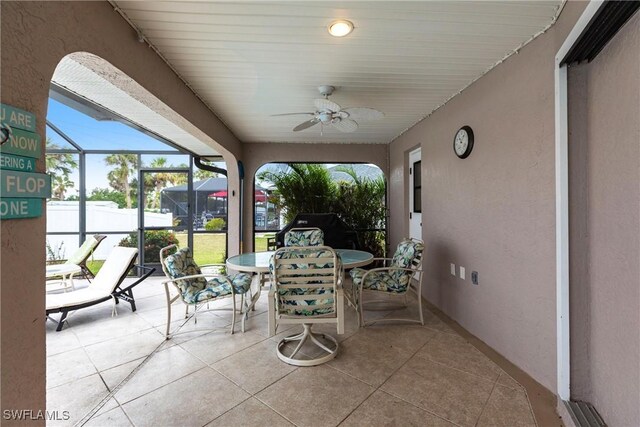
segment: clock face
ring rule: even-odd
[[[474,141],[474,137],[472,129],[468,126],[464,126],[459,129],[454,138],[453,146],[455,154],[460,158],[463,159],[469,156],[473,148]]]
[[[455,151],[458,156],[462,156],[467,149],[469,143],[469,139],[468,134],[464,129],[461,129],[457,132],[454,143],[454,147]]]

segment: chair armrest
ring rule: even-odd
[[[163,284],[181,281],[198,278],[217,277],[223,278],[226,281],[231,285],[232,285],[230,281],[227,276],[218,274],[208,274],[204,273],[204,274],[191,275],[169,280],[161,282]]]

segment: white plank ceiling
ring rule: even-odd
[[[563,1],[546,1],[486,2],[422,1],[333,2],[329,1],[287,2],[163,2],[117,1],[117,5],[148,40],[243,142],[311,142],[388,143],[427,115],[484,73],[495,64],[554,22]],[[352,134],[325,127],[322,136],[318,125],[294,134],[291,128],[308,119],[304,116],[270,117],[280,113],[314,111],[312,100],[319,97],[317,86],[325,84],[338,87],[331,99],[344,107],[372,107],[385,113],[380,121],[364,123]],[[333,19],[348,19],[354,23],[354,32],[342,39],[328,35],[327,26]]]

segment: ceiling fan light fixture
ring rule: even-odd
[[[352,22],[345,20],[337,20],[330,23],[328,27],[328,31],[332,36],[337,37],[343,37],[351,33],[354,27]]]

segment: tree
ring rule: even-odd
[[[46,172],[52,175],[53,185],[53,198],[60,200],[65,200],[65,194],[68,189],[75,186],[74,182],[69,178],[73,170],[78,168],[78,164],[75,159],[73,153],[47,153],[45,159]],[[46,143],[47,150],[55,149],[59,149],[62,147],[52,142],[51,138],[47,138]]]
[[[110,171],[107,176],[110,185],[114,190],[123,192],[125,197],[125,201],[127,209],[132,209],[132,193],[131,189],[133,183],[129,177],[135,173],[137,166],[137,156],[133,154],[112,154],[105,157],[105,163],[109,166],[115,166],[116,168]]]
[[[348,174],[354,182],[339,182],[335,206],[335,210],[348,225],[359,231],[359,240],[364,249],[380,257],[384,252],[384,232],[378,231],[363,231],[368,230],[384,229],[386,222],[386,211],[385,200],[386,186],[383,175],[375,179],[359,177],[353,167],[338,166],[336,170]]]
[[[193,175],[196,180],[205,180],[205,179],[218,177],[219,175],[218,173],[205,170],[194,167],[194,171]]]
[[[59,200],[65,200],[65,194],[68,189],[74,187],[74,182],[70,179],[68,175],[62,174],[58,174],[52,176],[52,198]]]
[[[124,194],[122,192],[116,191],[106,188],[95,188],[87,198],[88,201],[112,201],[116,203],[120,209],[124,208],[126,206],[126,202]]]
[[[186,173],[176,172],[160,172],[145,173],[145,182],[144,182],[146,201],[145,209],[160,210],[161,191],[169,185],[174,186],[187,183],[188,176]],[[163,157],[157,157],[150,163],[149,167],[158,169],[169,168],[175,168],[177,166],[168,165],[167,158]],[[177,168],[188,168],[188,165],[179,165]]]
[[[332,180],[330,172],[323,165],[315,164],[288,164],[289,170],[275,172],[267,171],[260,174],[259,179],[271,182],[275,185],[274,196],[271,201],[278,207],[285,209],[285,220],[290,223],[298,213],[320,213],[333,212],[333,206],[336,197],[337,187]]]

